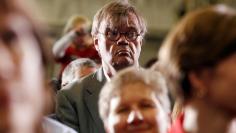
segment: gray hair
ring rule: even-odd
[[[80,58],[78,59],[77,59],[68,64],[64,70],[63,69],[62,77],[62,81],[61,86],[65,86],[64,85],[72,82],[79,79],[77,78],[81,76],[79,76],[75,75],[78,73],[76,73],[77,71],[82,69],[86,67],[92,67],[96,68],[97,66],[97,64],[92,60],[88,58]]]
[[[146,29],[146,24],[144,20],[140,14],[137,11],[134,6],[133,6],[126,0],[118,0],[111,2],[105,5],[104,7],[97,11],[97,12],[94,17],[92,26],[92,30],[91,32],[92,36],[95,36],[97,34],[100,27],[101,22],[109,18],[116,19],[120,17],[121,16],[128,16],[129,13],[134,14],[137,18],[139,25],[141,29],[141,35],[144,36],[147,30]]]
[[[103,87],[100,93],[99,100],[99,112],[101,117],[103,121],[106,120],[109,113],[110,107],[110,102],[113,97],[118,93],[121,91],[122,87],[128,84],[138,83],[142,83],[151,87],[152,90],[155,94],[157,99],[160,103],[164,110],[168,113],[169,113],[170,109],[170,103],[168,95],[168,91],[166,83],[161,73],[150,70],[143,69],[139,69],[132,67],[122,70],[111,79],[111,81],[107,82]]]

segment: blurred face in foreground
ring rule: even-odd
[[[236,113],[236,103],[235,105],[236,96],[236,54],[233,54],[231,55],[220,62],[213,68],[207,70],[208,74],[206,78],[202,79],[205,83],[206,87],[205,93],[206,91],[205,99],[206,97],[205,101],[212,103],[211,104],[224,109],[225,110],[229,113],[234,115],[235,117]]]
[[[35,131],[29,131],[36,123],[40,117],[42,112],[44,95],[43,78],[41,64],[41,58],[38,43],[32,33],[32,29],[31,25],[27,19],[23,16],[15,13],[0,13],[0,131],[5,133],[12,132],[17,133],[15,132],[27,133]]]
[[[167,130],[163,131],[162,125],[168,121],[167,116],[164,112],[164,111],[151,87],[146,85],[142,83],[136,83],[132,84],[128,84],[123,86],[120,92],[110,100],[110,108],[108,116],[105,125],[107,132],[112,133],[163,133]]]

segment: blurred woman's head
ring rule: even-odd
[[[159,56],[160,64],[165,68],[169,86],[178,96],[180,98],[187,102],[192,99],[206,99],[202,101],[211,103],[211,105],[217,106],[231,112],[236,113],[236,106],[235,102],[236,98],[235,88],[236,84],[236,62],[235,64],[236,56],[235,52],[236,50],[236,12],[232,9],[223,5],[219,5],[217,6],[209,7],[192,12],[185,17],[169,35],[160,49]]]
[[[66,33],[72,30],[83,28],[88,31],[90,28],[90,22],[87,18],[83,16],[74,15],[70,17],[66,24],[66,25],[64,29],[64,33]]]
[[[90,31],[91,27],[89,19],[83,16],[75,15],[74,15],[70,17],[65,26],[64,30],[64,34],[65,34],[72,31],[73,32],[75,32],[77,36],[76,37],[73,41],[73,43],[76,48],[80,48],[88,46],[92,44],[92,39],[90,33]]]
[[[148,70],[144,70],[142,69],[138,70],[134,68],[130,68],[123,70],[112,78],[111,81],[107,82],[103,88],[100,94],[99,101],[99,112],[104,124],[106,131],[110,133],[138,132],[143,131],[155,133],[165,133],[169,124],[169,119],[168,114],[170,109],[168,95],[167,91],[166,84],[162,76],[158,73]]]
[[[43,45],[39,35],[34,26],[33,22],[24,10],[18,5],[18,1],[10,0],[2,0],[0,3],[0,71],[0,132],[37,132],[28,130],[35,130],[34,127],[41,117],[43,113],[46,101],[44,101],[46,94],[45,80],[44,73],[46,63],[47,65],[47,60],[45,52],[45,48]]]

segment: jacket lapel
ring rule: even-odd
[[[91,80],[87,80],[90,81],[86,83],[84,87],[86,88],[85,97],[85,102],[88,108],[88,110],[97,126],[100,131],[103,131],[103,126],[102,122],[99,116],[98,109],[98,102],[99,94],[101,89],[105,83],[106,81],[105,76],[102,70],[102,68],[100,68],[94,75],[90,75]],[[100,129],[101,127],[102,129]]]

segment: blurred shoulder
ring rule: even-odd
[[[69,127],[57,121],[50,118],[45,117],[43,120],[43,124],[42,122],[44,132],[47,133],[77,133],[76,131]]]

